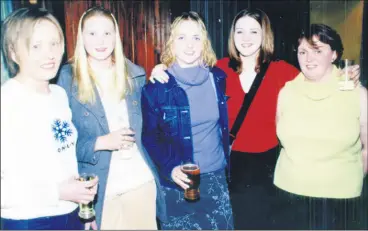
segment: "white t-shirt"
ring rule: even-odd
[[[59,200],[58,186],[60,182],[78,174],[76,151],[77,132],[71,121],[72,116],[66,93],[61,87],[50,84],[50,94],[41,94],[14,79],[10,79],[1,86],[1,217],[11,219],[30,219],[39,217],[60,215],[70,213],[78,207],[76,203],[68,201]]]
[[[135,143],[132,147],[126,150],[113,151],[112,153],[106,189],[105,198],[110,198],[137,188],[145,183],[154,180],[153,174],[144,160],[136,144]],[[107,72],[101,73],[95,72],[98,73],[97,78],[99,84],[98,88],[108,123],[109,129],[112,132],[124,128],[130,128],[128,111],[127,109],[126,100],[117,100],[115,96],[112,88],[110,88],[112,81],[112,73]]]

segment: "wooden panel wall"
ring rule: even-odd
[[[100,5],[111,10],[117,19],[126,57],[135,63],[144,67],[147,73],[150,73],[154,65],[159,62],[159,56],[167,39],[171,22],[171,18],[176,15],[178,4],[181,5],[180,1],[169,0],[165,1],[155,0],[150,1],[142,0],[106,1],[108,0],[85,0],[81,1],[71,0],[64,1],[65,13],[65,29],[67,44],[67,52],[68,58],[72,57],[75,45],[79,19],[85,10],[94,5]]]
[[[278,1],[266,0],[118,0],[114,1],[110,0],[66,0],[62,1],[44,0],[38,0],[38,6],[48,8],[59,20],[62,26],[65,30],[66,38],[66,55],[68,59],[73,55],[79,19],[83,12],[90,7],[96,5],[101,5],[112,10],[118,21],[124,48],[125,55],[135,63],[144,67],[147,73],[150,73],[153,66],[159,62],[159,58],[161,51],[168,36],[171,21],[182,12],[192,10],[198,12],[203,18],[206,24],[211,40],[214,49],[219,59],[227,55],[227,44],[231,23],[236,13],[243,9],[250,7],[259,8],[263,10],[269,15],[275,35],[275,54],[277,58],[283,59],[297,66],[297,62],[294,50],[296,49],[295,32],[309,24],[309,12],[310,0],[282,0]],[[14,0],[15,9],[21,5],[24,6],[29,5],[28,1],[24,0]]]
[[[65,30],[66,38],[66,56],[65,60],[73,55],[76,38],[79,19],[83,12],[90,7],[96,5],[101,5],[111,10],[117,18],[120,28],[120,33],[122,38],[125,55],[135,63],[144,67],[147,73],[150,73],[154,65],[159,63],[159,57],[163,48],[164,44],[167,39],[172,20],[183,12],[191,10],[198,12],[203,18],[206,24],[211,40],[214,49],[219,59],[227,55],[227,44],[231,23],[236,13],[243,9],[250,7],[259,8],[263,10],[269,15],[275,35],[275,54],[277,58],[283,59],[297,66],[297,62],[294,50],[297,46],[295,36],[295,32],[309,24],[309,12],[310,0],[282,0],[278,1],[266,0],[118,0],[114,1],[110,0],[66,0],[62,1],[44,0],[38,0],[38,6],[48,8],[59,20],[62,26]],[[21,5],[24,6],[30,5],[27,0],[14,0],[15,9]]]

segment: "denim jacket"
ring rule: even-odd
[[[171,180],[171,173],[174,167],[180,165],[183,160],[193,160],[193,148],[189,102],[185,91],[177,83],[174,77],[170,76],[168,83],[163,84],[157,83],[155,84],[149,83],[142,89],[142,110],[143,118],[142,141],[152,159],[158,168],[161,184],[173,188],[180,188]],[[219,113],[219,122],[222,133],[222,139],[225,157],[229,168],[229,140],[228,121],[227,106],[225,93],[225,82],[226,74],[217,67],[212,67],[211,72],[216,91]]]
[[[78,94],[77,83],[73,81],[72,75],[72,70],[70,65],[66,65],[61,68],[57,84],[65,89],[69,99],[69,103],[72,113],[72,121],[77,129],[78,133],[77,147],[77,156],[79,172],[94,173],[99,177],[99,185],[97,194],[97,198],[95,206],[97,224],[100,230],[103,205],[112,151],[94,151],[95,144],[97,137],[110,133],[106,116],[102,103],[97,90],[95,89],[96,99],[94,104],[85,104],[79,101]],[[140,67],[127,60],[128,72],[133,84],[134,91],[126,96],[130,124],[136,133],[136,144],[143,158],[151,170],[155,178],[157,189],[157,217],[162,221],[166,221],[166,208],[164,199],[160,189],[161,189],[156,168],[146,150],[143,146],[140,138],[142,129],[141,102],[141,91],[146,79],[145,71]]]

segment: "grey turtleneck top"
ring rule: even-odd
[[[179,86],[184,89],[188,97],[189,102],[193,143],[194,159],[198,161],[202,173],[212,172],[217,170],[222,169],[226,166],[226,160],[224,156],[219,121],[219,112],[216,91],[214,87],[212,74],[210,73],[208,68],[198,66],[186,68],[182,68],[176,63],[167,69],[175,78]]]

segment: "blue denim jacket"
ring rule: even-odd
[[[69,103],[72,113],[72,120],[78,132],[77,149],[77,156],[79,172],[93,173],[98,175],[99,179],[99,185],[95,207],[97,224],[100,229],[103,204],[105,196],[105,192],[111,157],[111,151],[94,151],[95,144],[97,137],[110,133],[108,123],[102,103],[97,90],[95,87],[96,100],[94,104],[83,104],[78,99],[77,83],[72,80],[72,70],[70,65],[64,65],[60,72],[57,84],[65,89],[69,99]],[[166,221],[166,205],[162,194],[159,180],[157,170],[146,150],[143,146],[140,138],[142,129],[141,96],[141,90],[146,81],[146,77],[144,69],[127,60],[128,69],[129,75],[132,80],[134,91],[126,96],[130,124],[136,133],[136,143],[139,150],[147,164],[150,168],[155,178],[157,187],[157,217],[162,221]]]
[[[171,180],[171,171],[184,160],[193,160],[193,147],[191,127],[190,109],[187,95],[183,89],[179,87],[174,77],[170,76],[168,83],[163,84],[157,83],[155,84],[149,83],[142,89],[142,106],[143,120],[142,141],[152,159],[158,167],[161,184],[173,188],[180,188]],[[228,119],[226,97],[224,93],[226,73],[215,67],[210,70],[214,78],[214,83],[217,95],[217,99],[220,118],[219,121],[222,133],[222,139],[225,157],[229,167],[229,142]]]

